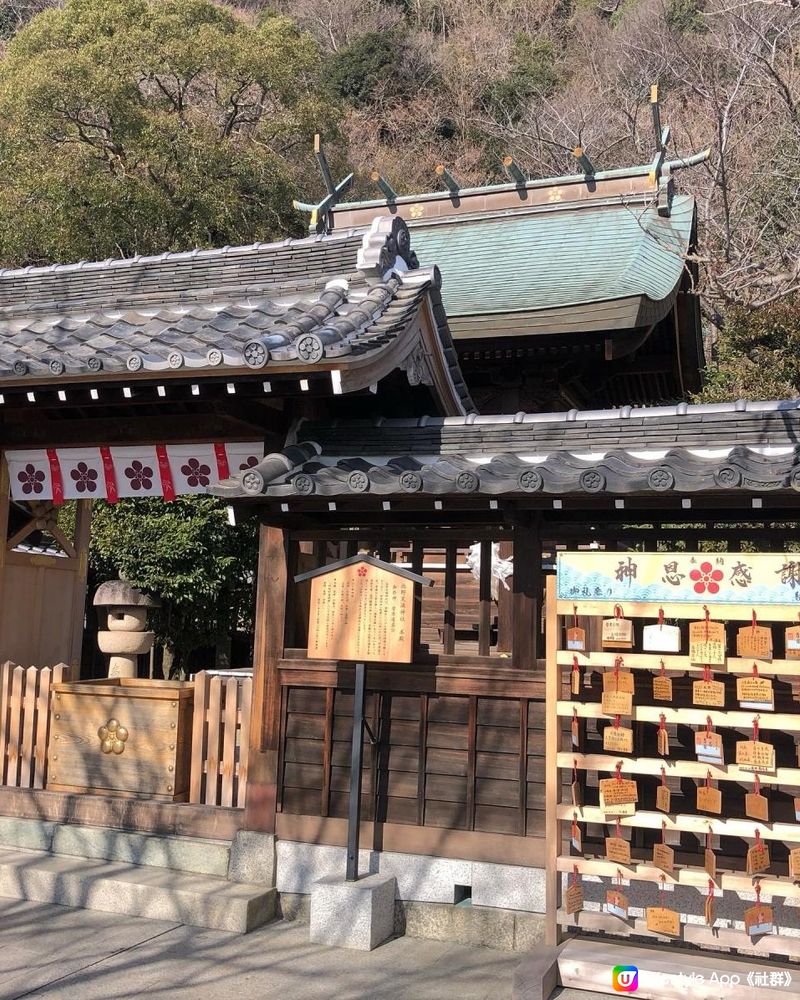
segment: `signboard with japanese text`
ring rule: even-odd
[[[367,562],[357,562],[314,577],[311,581],[308,657],[314,659],[334,659],[365,662],[413,662],[413,621],[414,581]]]
[[[569,602],[569,612],[577,605],[583,613],[590,613],[590,605],[606,607],[608,603],[619,605],[625,614],[633,603],[640,605],[638,613],[655,613],[672,605],[700,607],[705,604],[728,607],[729,612],[749,616],[753,607],[774,608],[778,617],[796,616],[800,606],[800,553],[771,554],[723,553],[658,553],[584,551],[558,553],[557,594],[559,602]]]

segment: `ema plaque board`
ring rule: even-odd
[[[414,581],[382,567],[366,561],[358,561],[314,577],[311,581],[308,657],[315,659],[332,659],[365,662],[413,662],[413,624]]]

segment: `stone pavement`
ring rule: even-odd
[[[390,941],[371,953],[341,951],[309,943],[307,924],[277,922],[243,936],[120,915],[0,898],[0,1000],[32,997],[38,1000],[208,1000],[413,1000],[508,1000],[514,971],[521,955],[404,937]]]

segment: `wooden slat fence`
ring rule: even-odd
[[[52,685],[69,679],[70,667],[62,663],[51,668],[23,667],[8,661],[0,665],[0,784],[12,787],[41,789],[45,787],[46,777],[50,697]]]
[[[244,808],[248,763],[248,739],[252,690],[252,677],[213,676],[204,671],[195,675],[195,683],[190,790],[189,802],[226,807]]]

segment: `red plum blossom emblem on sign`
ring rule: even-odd
[[[75,485],[77,492],[82,493],[87,492],[94,493],[97,488],[98,472],[94,469],[90,467],[84,462],[79,462],[75,468],[71,470],[70,475]]]
[[[366,566],[361,566],[358,570],[358,574],[361,578],[366,576],[368,571]]]
[[[153,470],[150,466],[146,466],[140,460],[133,460],[130,466],[124,470],[125,475],[130,481],[132,489],[137,490],[143,489],[148,490],[152,488]]]
[[[181,467],[181,471],[186,478],[189,487],[208,486],[210,481],[210,467],[205,464],[201,464],[197,458],[191,458]]]
[[[43,486],[45,478],[45,474],[42,470],[37,470],[33,464],[28,463],[23,470],[18,473],[17,479],[22,485],[22,490],[24,494],[28,495],[32,493],[39,494],[43,492]]]
[[[694,584],[694,591],[698,594],[702,594],[707,591],[711,594],[717,594],[720,589],[719,584],[724,578],[723,572],[719,569],[714,569],[710,562],[706,561],[701,563],[699,569],[692,569],[689,575]]]

